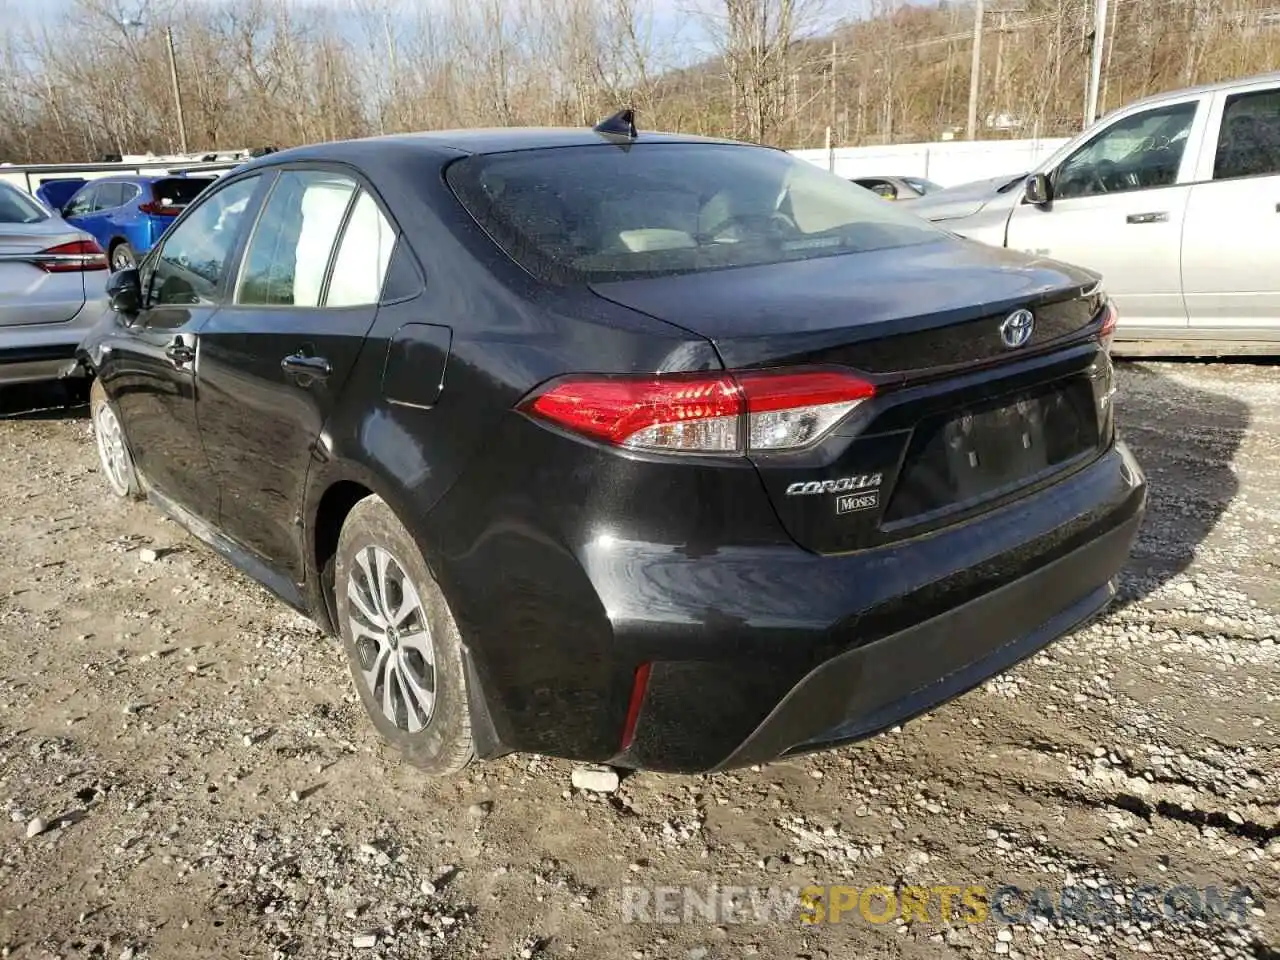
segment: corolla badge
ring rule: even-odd
[[[1001,324],[999,330],[1002,341],[1006,347],[1012,349],[1024,346],[1031,338],[1034,329],[1035,319],[1033,314],[1028,309],[1019,309],[1008,315]]]

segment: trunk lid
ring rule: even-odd
[[[76,177],[68,178],[45,178],[40,181],[40,185],[35,192],[35,196],[43,202],[54,212],[60,212],[73,195],[87,182],[84,178]]]
[[[878,389],[815,447],[792,453],[750,454],[781,521],[800,545],[820,553],[844,552],[907,538],[965,519],[1022,495],[1091,460],[1110,442],[1110,360],[1096,339],[1097,301],[1081,294],[1096,285],[1097,276],[1075,268],[969,242],[950,239],[921,246],[774,265],[593,285],[596,294],[711,339],[729,369],[819,364],[845,367],[864,374]],[[1034,329],[1025,345],[1009,347],[1000,328],[1012,312],[1025,309],[1034,313]]]
[[[65,322],[75,317],[85,303],[84,272],[49,273],[23,258],[58,245],[88,238],[84,234],[56,217],[33,223],[0,223],[0,327]]]
[[[1036,312],[1035,329],[1023,352],[1044,347],[1080,331],[1092,318],[1079,293],[1097,281],[1097,275],[1076,268],[962,240],[948,238],[919,246],[646,280],[629,280],[591,285],[595,294],[677,325],[712,340],[729,368],[831,361],[880,375],[901,377],[1004,358],[1011,352],[1001,341],[999,325],[1011,311],[1026,307]]]

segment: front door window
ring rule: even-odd
[[[1059,167],[1054,177],[1054,197],[1060,199],[1124,192],[1175,184],[1199,101],[1191,101],[1140,112],[1117,121],[1076,152]]]

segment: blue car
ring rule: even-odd
[[[64,220],[92,235],[107,254],[112,271],[134,268],[140,259],[154,244],[178,215],[216,178],[212,176],[169,175],[153,177],[132,175],[97,179],[82,183],[63,204],[56,204],[59,192],[65,197],[74,181],[55,181],[42,185],[37,195],[44,193],[55,205]]]

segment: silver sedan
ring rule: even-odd
[[[79,373],[73,354],[87,330],[100,316],[105,303],[106,256],[92,237],[55,216],[34,198],[5,183],[0,183],[0,385],[54,379]]]

